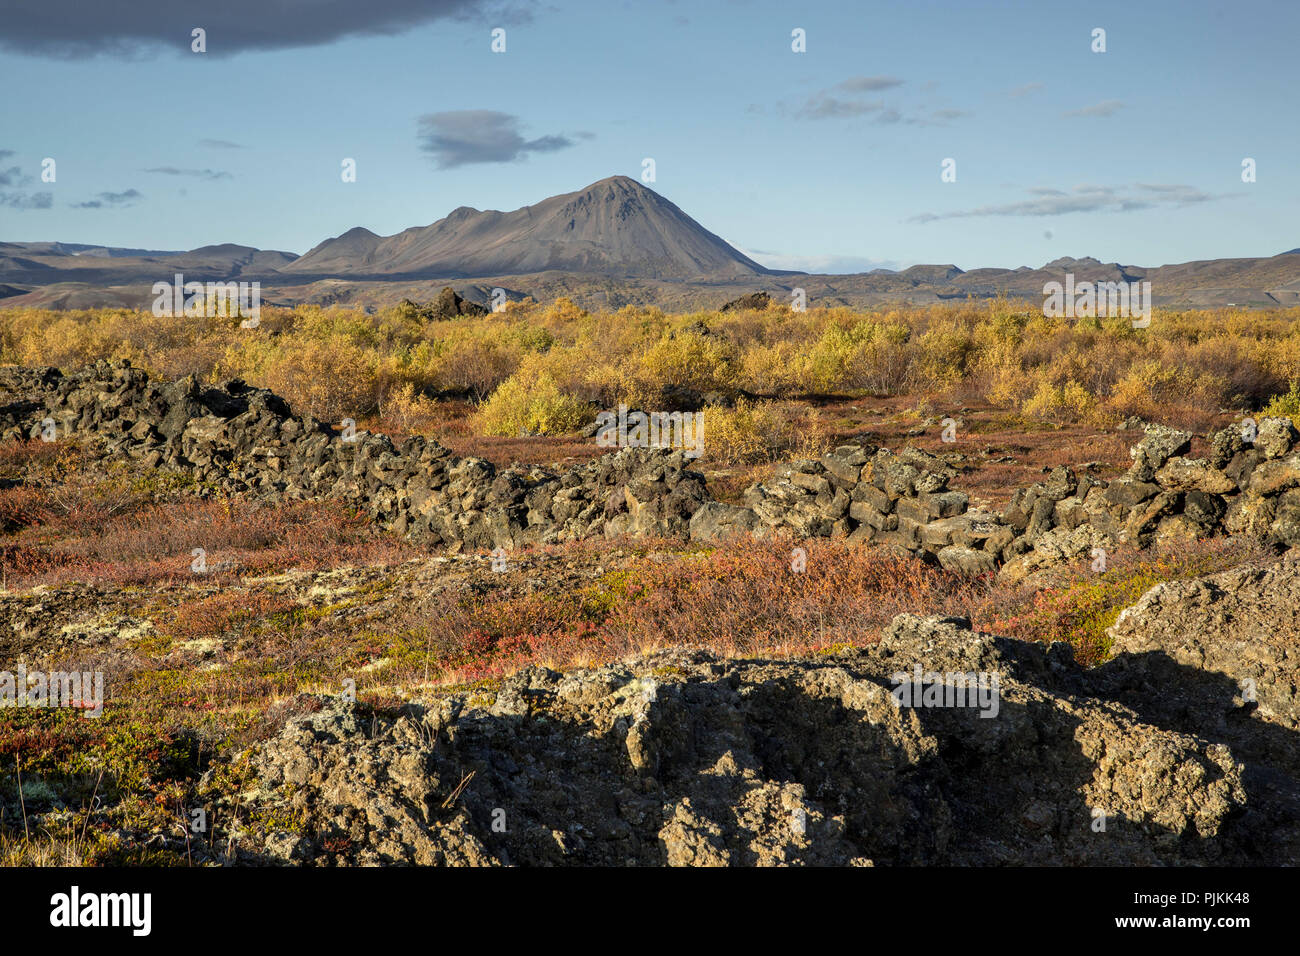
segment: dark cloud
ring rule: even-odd
[[[22,167],[15,166],[0,170],[0,186],[14,187],[27,185],[32,181],[31,177],[23,174],[21,168]],[[0,160],[13,153],[0,152]]]
[[[144,197],[137,189],[132,188],[122,192],[99,192],[97,199],[84,202],[71,204],[73,208],[89,209],[118,208],[133,205]]]
[[[1069,191],[1040,187],[1027,190],[1033,198],[1010,203],[981,206],[973,209],[942,213],[925,213],[909,218],[907,222],[924,223],[947,219],[987,217],[1041,217],[1083,212],[1130,212],[1162,206],[1183,206],[1213,201],[1225,197],[1206,193],[1189,185],[1137,184],[1133,187],[1081,186]]]
[[[229,179],[234,177],[229,172],[206,169],[179,168],[170,166],[164,166],[142,170],[147,173],[212,180]]]
[[[20,166],[13,166],[0,170],[0,186],[18,191],[0,192],[0,207],[18,210],[47,209],[52,206],[52,193],[48,192],[30,193],[25,192],[25,188],[34,182],[34,177],[24,174]],[[0,150],[0,161],[16,155],[14,150]]]
[[[308,0],[268,3],[263,0],[222,0],[221,4],[199,0],[120,0],[110,3],[87,3],[82,0],[0,0],[0,46],[18,53],[69,59],[98,55],[138,57],[163,48],[190,54],[192,29],[205,28],[208,56],[223,56],[251,50],[270,50],[321,45],[354,35],[393,35],[441,19],[488,22],[497,27],[530,21],[533,0],[368,0]]]
[[[1107,100],[1096,104],[1067,112],[1062,115],[1066,117],[1104,117],[1112,115],[1124,107],[1124,103],[1117,100]]]
[[[910,107],[902,109],[887,105],[883,99],[863,99],[863,94],[896,88],[903,85],[905,80],[890,76],[858,76],[844,80],[834,87],[814,93],[793,113],[797,118],[813,120],[856,118],[869,118],[872,123],[879,125],[893,125],[900,124],[924,126],[946,125],[949,121],[971,115],[964,111],[953,109],[938,109],[925,114]],[[752,106],[750,112],[763,112],[762,107]],[[778,103],[776,111],[784,113],[786,108]]]
[[[31,194],[17,193],[0,193],[0,206],[20,210],[45,209],[51,208],[53,196],[49,191]]]
[[[884,104],[881,100],[865,101],[846,100],[825,94],[816,94],[796,114],[802,118],[809,119],[820,119],[854,117],[884,112]]]
[[[1034,81],[1015,88],[1009,91],[1008,95],[1012,97],[1021,97],[1031,93],[1043,90],[1046,84],[1038,81]]]
[[[855,76],[842,81],[833,88],[814,93],[795,113],[797,117],[805,119],[828,119],[861,117],[875,114],[875,121],[885,123],[897,122],[899,115],[896,110],[886,110],[884,102],[878,99],[866,100],[859,98],[861,94],[889,89],[902,85],[903,80],[888,76]]]
[[[887,76],[860,76],[850,78],[837,85],[837,89],[850,93],[875,92],[900,86],[905,82],[895,77]]]
[[[561,135],[549,135],[527,141],[518,130],[519,118],[510,114],[488,110],[461,110],[423,115],[419,121],[420,148],[435,157],[440,168],[451,168],[470,164],[510,162],[525,159],[530,152],[552,152],[574,146],[573,140]]]
[[[197,144],[202,147],[221,149],[242,149],[246,148],[242,144],[220,139],[201,139]]]

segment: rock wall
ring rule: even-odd
[[[1268,418],[1260,422],[1254,443],[1246,443],[1239,426],[1230,426],[1210,436],[1211,457],[1188,459],[1192,434],[1158,425],[1147,425],[1144,437],[1131,449],[1132,465],[1125,474],[1108,482],[1083,469],[1056,467],[1045,480],[1016,491],[1000,514],[970,507],[966,494],[947,488],[955,472],[939,458],[911,448],[898,454],[866,445],[843,445],[820,459],[794,462],[778,478],[749,487],[742,507],[710,502],[696,512],[690,525],[693,538],[710,540],[738,530],[764,536],[784,529],[800,537],[826,536],[873,542],[931,556],[945,567],[971,572],[1000,571],[1014,579],[1045,566],[1125,543],[1144,547],[1156,540],[1199,538],[1227,533],[1255,535],[1285,546],[1300,546],[1300,436],[1287,418]]]
[[[291,499],[332,498],[355,502],[385,528],[457,549],[513,548],[528,543],[550,543],[600,535],[639,534],[686,535],[690,516],[707,497],[703,476],[687,469],[682,453],[653,449],[620,451],[559,474],[536,468],[499,470],[483,458],[458,458],[435,441],[415,435],[396,445],[385,435],[362,432],[349,435],[309,416],[294,416],[285,402],[273,393],[233,380],[206,389],[192,376],[170,384],[159,384],[128,364],[101,362],[66,376],[53,369],[0,369],[0,385],[15,399],[0,408],[0,440],[39,437],[52,421],[55,439],[87,435],[101,440],[105,456],[127,456],[147,466],[186,470],[213,492],[244,492]]]
[[[948,488],[956,472],[940,458],[912,448],[898,453],[865,444],[845,444],[817,460],[794,461],[779,476],[746,489],[743,507],[715,501],[682,453],[663,449],[626,449],[559,473],[537,468],[498,469],[483,458],[458,458],[437,442],[416,435],[396,445],[384,434],[345,434],[309,416],[295,416],[280,397],[235,379],[206,389],[192,376],[173,383],[156,383],[128,364],[101,362],[65,376],[54,369],[0,369],[0,386],[11,394],[0,410],[0,440],[39,437],[52,421],[56,439],[72,435],[98,437],[106,455],[124,455],[148,465],[187,470],[212,491],[253,493],[290,498],[337,498],[357,503],[385,528],[457,549],[490,549],[622,534],[682,536],[709,542],[734,534],[838,537],[890,546],[971,574],[995,571],[1013,579],[1100,548],[1227,533],[1257,535],[1287,546],[1300,546],[1300,436],[1287,418],[1263,419],[1251,444],[1234,425],[1211,436],[1209,458],[1188,459],[1192,434],[1152,424],[1131,452],[1133,464],[1125,474],[1107,483],[1087,470],[1057,467],[1042,481],[1017,491],[1001,513],[970,507],[966,493]]]

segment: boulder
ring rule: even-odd
[[[1300,455],[1293,455],[1283,459],[1271,459],[1262,461],[1251,473],[1247,489],[1250,494],[1260,496],[1271,496],[1293,488],[1300,487]]]
[[[940,565],[946,569],[967,574],[980,574],[991,573],[996,570],[995,556],[987,551],[954,545],[942,548],[936,555]]]
[[[1127,509],[1132,509],[1153,498],[1161,492],[1160,486],[1152,482],[1140,480],[1130,475],[1118,478],[1110,482],[1104,493],[1106,500]]]
[[[758,525],[758,518],[754,511],[750,509],[715,501],[707,501],[696,510],[689,523],[689,536],[692,541],[716,542],[733,536],[751,534]]]
[[[1151,481],[1156,471],[1175,455],[1181,455],[1191,448],[1191,433],[1164,426],[1151,424],[1146,426],[1144,438],[1129,451],[1133,461],[1129,474],[1138,481],[1147,482]]]
[[[1265,459],[1275,459],[1284,457],[1296,444],[1300,436],[1291,420],[1283,417],[1267,417],[1259,422],[1254,446]]]
[[[1184,492],[1197,491],[1212,494],[1227,494],[1237,490],[1236,482],[1220,470],[1214,467],[1208,459],[1192,459],[1176,456],[1171,458],[1157,470],[1155,477],[1158,484],[1164,489]]]

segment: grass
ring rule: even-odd
[[[375,532],[364,513],[337,502],[314,501],[270,503],[224,498],[195,499],[184,482],[155,474],[101,478],[91,474],[50,474],[43,481],[0,489],[0,527],[11,531],[0,542],[0,566],[6,586],[56,585],[72,581],[122,585],[195,581],[192,552],[196,547],[205,550],[206,580],[219,580],[231,573],[271,573],[289,568],[322,568],[361,561],[399,560],[419,552],[401,540]]]

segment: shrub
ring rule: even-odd
[[[1262,416],[1267,417],[1287,417],[1300,429],[1300,382],[1294,381],[1290,383],[1289,390],[1285,393],[1274,396],[1263,409]]]
[[[479,419],[480,430],[487,434],[516,437],[522,434],[551,435],[573,432],[595,420],[595,411],[591,404],[562,391],[549,371],[531,362],[506,380],[480,408]]]
[[[408,381],[397,386],[385,397],[380,409],[382,417],[407,432],[427,430],[438,418],[438,403],[418,393],[414,385]]]
[[[741,398],[733,408],[711,407],[705,409],[703,442],[704,454],[710,463],[717,465],[761,464],[792,457],[804,457],[821,454],[827,441],[828,430],[815,412],[803,421],[798,419],[801,410],[789,404],[766,401],[752,402]]]
[[[766,395],[790,395],[799,388],[798,349],[792,342],[778,342],[770,345],[757,344],[746,350],[742,358],[738,375],[741,386],[750,391]]]
[[[1044,381],[1030,398],[1023,404],[1022,411],[1026,415],[1045,419],[1059,425],[1083,420],[1093,415],[1098,407],[1095,398],[1081,385],[1073,380],[1064,385],[1056,386]]]
[[[660,385],[673,385],[706,391],[729,389],[735,384],[735,357],[730,347],[715,336],[687,332],[660,339],[646,354],[642,363],[645,376]]]
[[[620,403],[654,409],[664,384],[715,392],[743,388],[766,396],[943,391],[1017,410],[1031,402],[1063,420],[1073,414],[1064,395],[1072,382],[1082,387],[1109,417],[1130,415],[1208,425],[1223,405],[1257,407],[1300,376],[1300,309],[1157,311],[1149,329],[1135,330],[1123,319],[1051,320],[1020,303],[998,300],[872,310],[830,308],[666,315],[656,307],[630,306],[587,312],[563,296],[546,306],[512,302],[500,313],[423,324],[400,306],[373,313],[336,306],[264,307],[258,329],[240,329],[235,318],[160,317],[124,309],[73,311],[0,309],[0,362],[72,368],[101,358],[124,358],[165,379],[191,374],[209,382],[232,376],[279,391],[294,408],[325,418],[366,416],[407,383],[420,392],[464,394],[481,403],[528,362],[543,357],[559,392],[609,408]]]
[[[517,345],[504,343],[485,336],[454,339],[439,353],[432,374],[433,383],[437,390],[468,393],[478,400],[488,395],[513,373],[523,353]]]
[[[377,410],[379,386],[377,354],[339,338],[329,340],[305,340],[291,350],[276,350],[260,367],[248,370],[254,380],[289,399],[296,412],[310,414],[319,419],[335,421],[345,417],[359,418]]]

